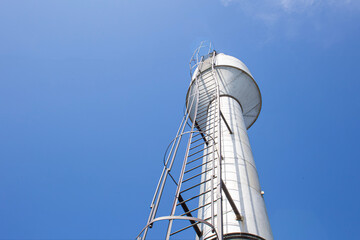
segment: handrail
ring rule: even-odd
[[[146,229],[155,222],[165,220],[188,220],[197,221],[197,222],[205,224],[211,227],[212,231],[214,231],[217,237],[218,240],[218,234],[214,226],[208,222],[202,219],[197,218],[193,217],[183,216],[162,216],[164,217],[159,217],[154,219],[143,228],[141,232],[137,235],[136,240],[139,240],[144,239],[140,237],[140,236],[145,229]]]
[[[159,180],[157,189],[156,190],[150,207],[151,209],[148,220],[148,223],[152,221],[156,215],[159,204],[164,188],[168,174],[167,174],[171,169],[175,159],[178,147],[179,147],[180,141],[178,141],[175,145],[175,141],[174,144],[172,148],[173,150],[175,146],[175,155],[170,159],[170,154],[167,163],[170,161],[170,168],[164,167],[163,170],[162,174]],[[189,115],[190,114],[188,114],[184,116],[182,123],[180,126],[179,130],[181,129],[180,133],[181,132],[183,132],[186,126],[186,122],[188,121]],[[145,239],[147,232],[147,228],[144,233],[144,239]],[[193,104],[195,99],[193,99],[191,106],[191,108]],[[178,131],[177,136],[179,132],[180,131]],[[155,198],[156,199],[156,203],[155,200]],[[155,205],[154,204],[155,201]]]

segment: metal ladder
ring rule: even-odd
[[[185,113],[176,136],[167,149],[167,153],[164,158],[164,167],[151,204],[151,209],[147,224],[137,237],[138,240],[145,240],[149,229],[152,228],[155,222],[167,220],[165,239],[183,239],[188,230],[195,231],[197,239],[223,239],[222,222],[222,190],[231,201],[221,177],[221,133],[221,120],[222,116],[220,108],[220,92],[214,67],[216,52],[209,50],[207,55],[199,57],[200,46],[194,54],[190,63],[190,69],[199,69],[190,86],[193,90],[188,92],[188,100]],[[166,181],[169,175],[176,187],[175,196],[168,216],[156,217],[164,190]],[[180,170],[177,174],[179,178],[175,179],[174,167],[181,143],[185,143],[185,151]],[[205,216],[204,209],[211,212]]]

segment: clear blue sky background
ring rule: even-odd
[[[275,239],[281,240],[312,239],[354,239],[358,236],[360,191],[359,160],[360,73],[359,69],[360,47],[360,2],[355,0],[194,0],[190,1],[88,0],[61,0],[26,1],[0,0],[0,239],[133,239],[146,223],[151,198],[161,171],[162,156],[168,143],[174,136],[182,116],[185,96],[189,81],[188,63],[193,51],[201,40],[212,40],[217,51],[236,56],[246,63],[259,85],[263,98],[263,108],[258,121],[248,130]]]

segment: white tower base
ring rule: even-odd
[[[220,107],[227,124],[223,120],[221,125],[222,155],[222,178],[234,202],[238,208],[243,218],[242,220],[237,220],[229,201],[223,201],[223,227],[224,235],[238,233],[247,233],[255,235],[268,240],[273,240],[271,229],[268,218],[263,197],[262,196],[257,172],[243,118],[241,106],[238,101],[231,97],[223,95],[220,99]],[[210,207],[209,207],[199,214],[199,218],[207,218],[211,216]],[[203,205],[210,201],[210,194],[205,194],[200,200],[199,204]],[[205,229],[203,239],[212,234],[211,231]],[[212,187],[207,183],[202,191],[207,191]],[[212,174],[205,174],[202,181],[210,178]],[[204,157],[203,163],[209,161],[208,157]],[[203,171],[211,167],[205,165]],[[239,238],[230,238],[234,240]]]

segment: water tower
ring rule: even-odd
[[[185,113],[176,136],[170,144],[165,154],[163,170],[150,206],[151,211],[146,225],[136,239],[197,239],[201,240],[212,239],[261,239],[272,240],[273,238],[257,173],[247,133],[247,129],[251,127],[258,117],[261,109],[261,95],[258,87],[248,68],[237,58],[214,51],[210,45],[203,43],[195,52],[190,62],[191,82],[187,93]],[[154,238],[150,237],[151,232],[155,233]],[[155,230],[157,227],[162,230]]]

